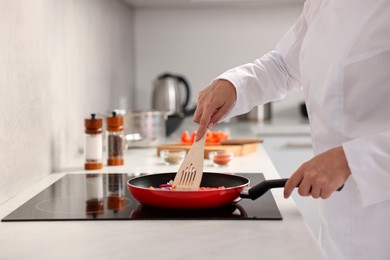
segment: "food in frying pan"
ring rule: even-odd
[[[162,184],[158,187],[156,187],[150,186],[149,189],[156,190],[154,189],[163,190],[175,190],[175,187],[173,185],[173,180],[170,180],[168,183]],[[199,187],[198,191],[205,191],[216,190],[223,189],[226,187],[222,186],[217,186],[219,187]]]

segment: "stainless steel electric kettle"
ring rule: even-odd
[[[166,73],[161,75],[155,80],[154,84],[154,88],[152,104],[153,104],[153,109],[161,111],[167,111],[169,115],[177,114],[178,115],[182,114],[185,110],[190,98],[190,90],[189,85],[186,79],[182,76]],[[182,86],[184,91],[179,90]],[[183,93],[185,95],[182,97]]]
[[[187,109],[191,96],[189,83],[187,81],[183,76],[171,74],[172,73],[165,73],[159,76],[158,76],[154,83],[154,87],[152,101],[152,108],[155,110],[167,112],[168,116],[167,123],[167,135],[171,134],[175,130],[176,130],[183,120],[185,116],[193,115],[195,108]]]

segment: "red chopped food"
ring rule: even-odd
[[[229,139],[229,135],[223,131],[214,131],[208,130],[206,133],[206,144],[218,144],[222,141]],[[181,142],[187,144],[191,144],[193,143],[195,139],[196,131],[195,131],[190,134],[189,131],[185,130],[181,136],[180,138]]]
[[[181,138],[180,138],[182,143],[192,143],[191,140],[190,134],[189,133],[186,129],[181,136]]]

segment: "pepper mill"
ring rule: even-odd
[[[95,170],[102,169],[103,166],[102,161],[102,130],[103,120],[100,118],[96,118],[96,114],[91,114],[91,118],[85,119],[85,167],[83,167],[87,170]]]
[[[108,147],[108,159],[107,164],[111,166],[121,165],[125,164],[124,163],[123,155],[125,142],[124,135],[124,128],[123,126],[124,120],[123,116],[117,115],[114,110],[111,117],[107,117],[107,125]]]

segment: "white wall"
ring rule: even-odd
[[[188,80],[193,88],[192,103],[196,103],[198,92],[207,85],[216,76],[228,69],[244,63],[250,62],[273,49],[277,42],[293,23],[302,11],[302,4],[293,4],[291,5],[283,5],[234,8],[230,7],[188,8],[173,8],[137,9],[135,15],[136,93],[137,100],[136,107],[140,109],[146,109],[151,108],[152,82],[160,73],[168,71],[184,75]],[[287,99],[274,105],[274,112],[279,113],[286,111],[292,107],[298,111],[297,102],[303,100],[302,92],[290,94]]]
[[[131,96],[133,73],[133,10],[119,0],[35,0],[31,1],[17,0],[8,1],[0,0],[0,204],[21,190],[49,173],[54,169],[63,169],[83,143],[83,120],[91,112],[101,113],[119,106],[120,95]],[[127,106],[131,106],[130,99]]]

